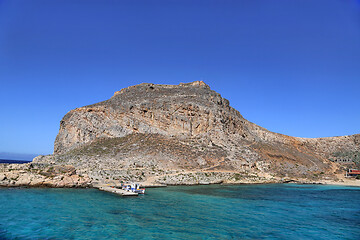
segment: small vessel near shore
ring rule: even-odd
[[[140,194],[145,194],[145,188],[140,188],[140,184],[136,183],[133,183],[129,184],[122,184],[121,189],[126,191]]]
[[[145,192],[145,188],[140,188],[140,184],[136,183],[129,183],[127,184],[121,183],[121,186],[114,184],[116,185],[104,184],[98,184],[94,185],[94,187],[99,189],[100,190],[113,193],[124,196],[137,196],[140,194],[144,194]]]

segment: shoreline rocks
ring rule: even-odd
[[[43,167],[45,166],[36,166],[33,162],[28,164],[22,164],[18,166],[14,164],[9,165],[1,168],[0,175],[0,187],[19,187],[23,186],[34,187],[77,187],[91,187],[91,179],[87,175],[83,176],[77,174],[75,168],[71,166],[64,166],[58,165]]]

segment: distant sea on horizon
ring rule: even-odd
[[[4,159],[0,159],[0,163],[5,163],[14,164],[12,163],[16,164],[20,164],[27,163],[31,162],[31,160],[14,160]]]
[[[0,188],[0,239],[4,240],[23,239],[318,239],[357,239],[360,234],[360,188],[339,186],[280,184],[269,184],[267,185],[248,185],[228,186],[220,185],[198,186],[181,186],[162,188],[149,188],[145,195],[137,197],[123,197],[94,189],[7,188]]]

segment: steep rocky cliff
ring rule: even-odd
[[[311,180],[323,178],[337,178],[336,173],[342,173],[342,166],[329,160],[337,153],[356,153],[360,151],[360,135],[314,139],[298,138],[271,132],[248,121],[236,110],[229,105],[229,101],[223,98],[202,81],[177,85],[158,85],[145,83],[123,89],[108,100],[72,110],[64,116],[60,123],[60,130],[54,145],[54,155],[35,159],[35,161],[74,166],[79,173],[88,174],[93,180],[118,179],[177,184],[192,184],[202,182],[259,182],[276,181],[284,177]]]

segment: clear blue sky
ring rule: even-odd
[[[111,98],[114,92],[128,86],[146,82],[169,84],[203,80],[224,97],[247,119],[272,131],[299,137],[324,137],[360,133],[360,2],[356,0],[217,0],[167,0],[161,1],[135,0],[121,1],[99,0],[44,0],[0,1],[0,152],[31,153],[50,154],[53,150],[53,143],[59,128],[59,120],[72,109]]]

